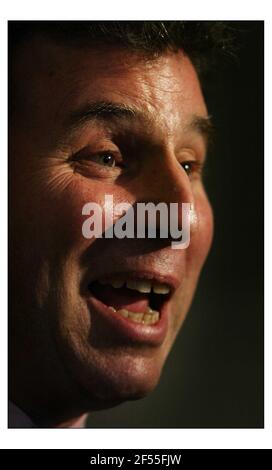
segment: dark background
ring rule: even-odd
[[[205,91],[209,112],[213,117],[218,133],[215,145],[210,154],[206,177],[207,191],[214,209],[215,223],[215,233],[213,246],[203,271],[192,307],[165,365],[159,385],[154,392],[144,399],[123,404],[115,408],[93,413],[89,419],[89,427],[96,428],[174,427],[179,428],[255,428],[264,426],[263,395],[263,149],[263,22],[242,22],[229,23],[237,30],[238,58],[228,58],[224,66],[219,67]]]

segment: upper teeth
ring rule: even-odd
[[[159,294],[167,294],[171,291],[168,285],[154,281],[144,280],[126,280],[128,281],[122,280],[110,279],[104,280],[102,279],[98,281],[103,285],[109,284],[115,288],[119,288],[125,285],[128,289],[136,290],[142,293],[150,293],[152,289],[154,293]]]

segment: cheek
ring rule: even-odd
[[[97,221],[97,225],[99,233],[103,233],[105,229],[105,196],[109,195],[113,198],[114,204],[123,201],[129,201],[129,194],[124,190],[119,187],[104,181],[91,180],[80,175],[74,174],[65,192],[58,196],[58,201],[54,204],[59,215],[55,222],[54,227],[59,234],[59,238],[66,251],[71,251],[76,256],[81,253],[94,242],[95,237],[85,238],[82,232],[84,221],[87,227],[86,236],[90,233],[90,220]],[[93,210],[88,209],[86,213],[82,214],[83,207],[89,203],[95,203],[97,208],[97,212],[95,216]],[[113,218],[116,219],[116,213]]]
[[[101,191],[101,187],[97,182],[88,180],[83,177],[78,177],[74,174],[70,180],[69,184],[66,188],[64,192],[59,193],[55,201],[54,218],[53,224],[55,233],[53,236],[61,242],[62,250],[69,251],[73,250],[75,256],[77,251],[81,251],[93,242],[92,240],[84,238],[82,231],[82,224],[87,217],[81,213],[85,203],[94,202],[100,205],[103,200],[105,194]]]
[[[190,246],[185,251],[186,281],[182,289],[177,294],[173,304],[173,312],[171,329],[172,335],[170,338],[170,345],[172,344],[188,312],[197,284],[199,275],[207,256],[211,245],[213,234],[213,215],[211,206],[204,192],[195,200],[195,210],[197,215],[195,228],[191,232]]]
[[[211,206],[209,201],[204,191],[202,191],[196,199],[195,203],[196,223],[194,229],[191,234],[191,239],[190,244],[187,251],[187,260],[188,266],[193,268],[199,273],[204,263],[210,249],[213,237],[213,214]]]

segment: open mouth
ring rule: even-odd
[[[161,316],[161,312],[164,304],[169,298],[171,294],[171,286],[153,279],[129,279],[119,276],[112,278],[102,278],[94,281],[89,284],[88,288],[91,295],[107,306],[109,310],[135,323],[139,323],[147,325],[153,325],[159,322]]]

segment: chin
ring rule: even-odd
[[[112,390],[122,401],[129,400],[135,400],[143,398],[151,393],[155,389],[158,384],[161,374],[161,368],[152,367],[154,368],[142,365],[138,368],[136,367],[127,371],[126,375],[122,375],[117,382],[113,384]]]
[[[114,336],[112,331],[110,335],[105,328],[99,329],[93,318],[92,324],[88,320],[87,312],[84,320],[84,310],[81,310],[81,315],[70,315],[74,322],[68,326],[64,321],[57,323],[55,331],[62,364],[72,381],[76,384],[82,399],[83,411],[89,411],[109,408],[127,401],[137,400],[143,398],[152,392],[158,384],[170,346],[168,338],[159,345],[152,345],[137,341],[131,342],[122,337]],[[83,320],[81,328],[78,324],[78,317]]]
[[[81,384],[85,391],[85,395],[89,404],[89,411],[110,408],[118,405],[124,402],[137,400],[145,397],[151,393],[157,386],[161,376],[162,368],[161,362],[158,358],[132,357],[114,357],[110,362],[108,357],[102,368],[100,364],[90,370],[88,376],[89,378],[86,382],[86,371],[81,377]]]

